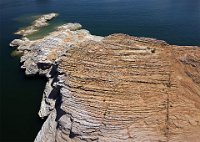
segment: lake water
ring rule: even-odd
[[[31,23],[31,16],[52,12],[58,12],[60,15],[51,22],[50,26],[45,29],[41,32],[34,35],[32,38],[36,38],[49,32],[52,31],[52,28],[65,22],[78,22],[82,24],[84,28],[88,29],[92,34],[105,36],[114,33],[124,33],[136,36],[140,36],[151,37],[164,40],[171,44],[186,45],[200,45],[200,0],[120,0],[0,0],[0,81],[0,98],[1,112],[0,116],[1,122],[0,127],[1,125],[1,142],[29,142],[33,141],[42,124],[42,122],[37,113],[39,109],[43,91],[45,84],[45,79],[39,78],[28,78],[20,68],[19,58],[10,56],[13,49],[8,46],[9,42],[16,38],[21,37],[13,34],[18,29]]]

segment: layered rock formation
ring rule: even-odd
[[[71,23],[58,27],[57,31],[41,39],[33,41],[27,39],[15,40],[10,44],[19,48],[17,49],[24,53],[21,59],[22,67],[27,75],[34,75],[36,74],[45,75],[48,79],[41,104],[41,108],[38,116],[47,118],[36,138],[34,142],[87,142],[94,141],[105,142],[115,142],[162,141],[171,142],[198,141],[200,138],[200,47],[178,46],[170,45],[163,41],[149,38],[141,38],[130,36],[123,34],[114,34],[106,37],[102,37],[91,35],[87,30],[81,29],[81,25],[77,23]]]

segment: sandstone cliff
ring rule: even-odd
[[[170,45],[163,41],[149,38],[141,38],[130,36],[123,34],[114,34],[106,37],[102,37],[91,35],[87,30],[81,29],[81,25],[77,23],[70,23],[60,27],[54,32],[47,36],[39,40],[31,41],[25,38],[24,39],[14,40],[10,45],[19,47],[17,48],[24,53],[21,59],[22,67],[27,75],[32,75],[36,74],[45,75],[48,79],[41,104],[41,108],[38,116],[43,117],[48,116],[34,142],[75,142],[84,141],[88,142],[92,141],[107,142],[136,142],[149,141],[184,142],[199,141],[200,137],[200,47],[180,46]]]

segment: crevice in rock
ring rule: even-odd
[[[78,134],[75,134],[74,131],[73,133],[71,129],[70,131],[69,138],[73,139],[74,138],[78,136]]]
[[[171,106],[170,105],[169,94],[170,93],[166,92],[167,93],[166,108],[166,120],[165,124],[166,122],[166,127],[165,134],[167,142],[169,142],[169,114],[170,116],[169,112],[170,114],[169,109]],[[169,88],[171,88],[172,84],[171,83],[171,72],[169,75],[167,86]]]
[[[59,94],[56,100],[55,106],[57,114],[56,117],[56,121],[58,121],[62,116],[66,114],[66,112],[61,109],[62,99],[60,94]]]

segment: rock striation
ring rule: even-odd
[[[47,117],[34,142],[89,142],[94,141],[105,142],[135,142],[142,141],[182,142],[199,141],[200,137],[200,47],[190,46],[182,46],[170,45],[163,41],[149,38],[143,38],[135,37],[123,34],[115,34],[104,37],[91,35],[87,30],[81,29],[81,25],[77,23],[69,23],[62,26],[58,27],[56,31],[41,39],[31,41],[26,38],[14,40],[10,45],[17,46],[18,50],[23,51],[23,56],[21,57],[22,67],[25,71],[26,75],[33,75],[38,74],[46,76],[48,80],[43,95],[39,112],[39,117]]]
[[[50,14],[46,14],[41,16],[37,19],[34,21],[33,21],[32,25],[20,30],[15,33],[16,34],[24,36],[28,36],[28,35],[32,34],[40,29],[40,28],[48,25],[48,21],[52,19],[57,16],[59,15],[56,13],[48,13]]]

